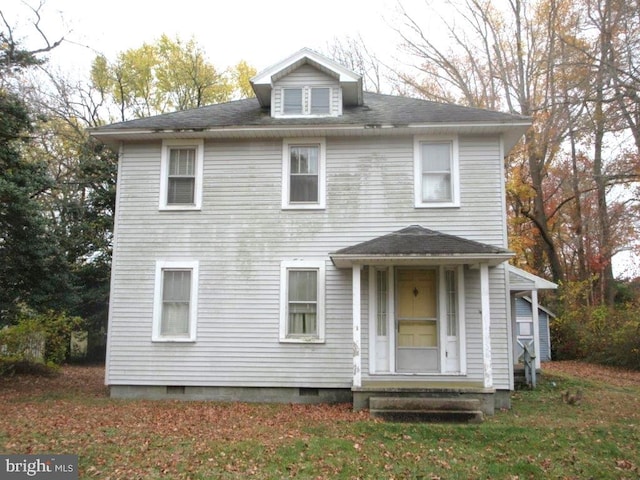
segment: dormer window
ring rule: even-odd
[[[299,87],[282,87],[275,91],[279,92],[280,102],[280,107],[276,111],[278,116],[293,116],[297,117],[308,116],[332,116],[340,114],[340,110],[333,105],[332,98],[333,88],[328,86],[303,86]]]
[[[330,114],[330,93],[331,89],[329,88],[319,87],[321,88],[311,88],[311,98],[310,113],[313,115]]]
[[[302,88],[284,88],[283,91],[283,113],[286,115],[299,115],[303,114],[303,92]]]
[[[270,109],[271,116],[275,118],[331,117],[342,116],[344,108],[363,105],[362,77],[354,72],[334,61],[312,50],[304,48],[282,61],[260,72],[249,81],[261,107]]]

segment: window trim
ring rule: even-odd
[[[321,210],[326,208],[326,138],[312,138],[288,139],[283,139],[282,162],[282,209],[293,210]],[[290,202],[290,148],[298,146],[309,146],[312,145],[319,145],[318,162],[318,202]]]
[[[183,260],[177,261],[157,260],[155,270],[154,299],[152,334],[152,342],[195,342],[197,337],[196,333],[198,304],[199,266],[199,261],[187,261]],[[162,335],[161,330],[163,299],[163,271],[172,269],[179,270],[191,270],[191,283],[189,313],[189,332],[188,336],[178,336]]]
[[[325,290],[326,264],[324,260],[286,260],[281,262],[280,269],[280,316],[279,341],[282,343],[312,343],[314,344],[325,343]],[[297,336],[293,337],[288,335],[288,305],[289,301],[288,290],[288,273],[293,270],[317,270],[317,336]]]
[[[414,136],[414,194],[415,208],[448,208],[460,206],[460,188],[459,165],[459,141],[457,136]],[[445,142],[450,142],[451,146],[451,201],[424,201],[422,198],[422,145],[432,143],[442,143]]]
[[[204,139],[165,139],[162,141],[161,164],[160,195],[159,202],[159,210],[166,210],[170,211],[179,210],[200,210],[202,203],[203,170],[204,158]],[[195,158],[195,167],[194,204],[170,204],[167,202],[168,188],[168,180],[170,157],[169,152],[172,147],[179,147],[186,148],[191,147],[196,149]]]

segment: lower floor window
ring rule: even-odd
[[[161,335],[178,335],[185,336],[189,334],[189,311],[191,291],[191,278],[192,274],[191,270],[185,269],[178,270],[162,270],[163,284],[162,312],[161,325]]]
[[[324,341],[324,261],[292,261],[281,263],[281,317],[280,340],[285,341],[320,342]]]
[[[289,294],[288,305],[288,329],[289,335],[296,335],[317,336],[317,278],[318,274],[317,270],[292,270],[288,272],[288,290]]]
[[[159,261],[156,265],[156,278],[153,335],[153,341],[195,341],[196,314],[197,310],[197,288],[198,262],[171,262]]]

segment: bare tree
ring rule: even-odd
[[[41,0],[37,7],[33,7],[25,3],[26,7],[31,11],[34,17],[31,24],[41,42],[41,46],[30,49],[23,48],[20,42],[15,35],[14,29],[1,8],[0,11],[0,19],[2,23],[2,29],[0,32],[0,73],[2,73],[0,80],[2,80],[7,72],[21,70],[29,66],[41,64],[45,61],[39,55],[47,53],[58,47],[64,40],[63,36],[54,41],[50,40],[41,27],[41,11],[45,3]]]
[[[521,0],[508,0],[506,11],[499,11],[492,2],[483,0],[466,0],[460,3],[447,2],[447,6],[454,14],[454,19],[442,17],[440,23],[446,32],[446,45],[442,40],[429,35],[422,27],[419,20],[400,7],[402,23],[395,28],[401,38],[405,51],[418,61],[415,71],[402,74],[403,80],[414,88],[418,94],[434,100],[460,102],[469,106],[501,110],[533,117],[534,127],[527,132],[525,146],[519,158],[511,157],[511,162],[525,161],[518,170],[534,193],[525,197],[512,192],[513,212],[528,219],[534,225],[537,232],[531,267],[542,273],[548,265],[554,281],[564,279],[564,271],[550,225],[550,221],[545,204],[545,176],[558,151],[558,146],[566,134],[566,125],[556,111],[564,107],[555,103],[556,88],[552,71],[556,66],[553,29],[557,28],[558,24],[549,24],[540,7],[536,8]],[[439,15],[434,7],[431,14]]]
[[[342,65],[363,76],[363,87],[365,91],[377,93],[382,93],[385,89],[385,83],[390,77],[389,70],[387,66],[381,61],[379,57],[368,48],[366,43],[360,35],[356,37],[347,37],[343,39],[335,38],[332,43],[327,45],[327,55]]]

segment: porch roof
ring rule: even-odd
[[[345,268],[357,264],[383,264],[387,263],[421,265],[452,264],[472,264],[487,263],[491,265],[497,265],[510,259],[514,254],[508,250],[460,237],[428,229],[418,225],[412,225],[404,229],[338,250],[330,254],[333,263],[339,268]]]
[[[535,275],[518,268],[512,265],[508,265],[510,285],[510,291],[515,292],[521,291],[524,292],[533,290],[552,289],[557,289],[558,285],[554,283]]]

